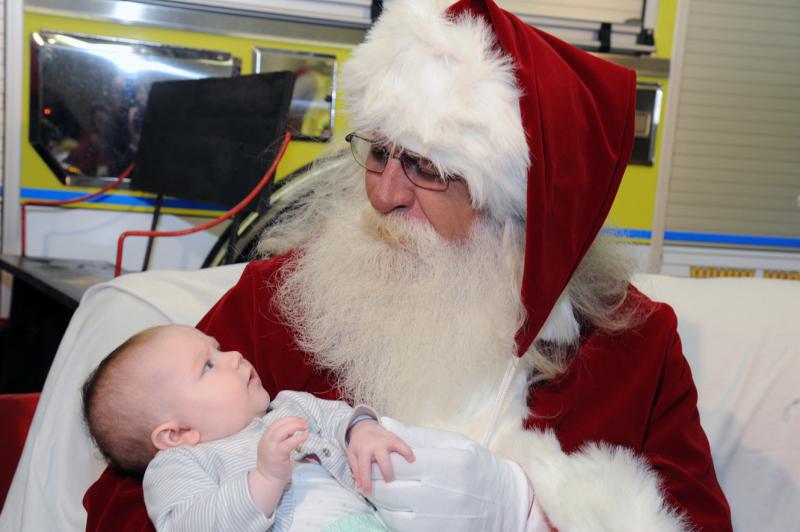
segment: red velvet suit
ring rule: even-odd
[[[525,179],[525,256],[520,296],[528,319],[516,336],[519,355],[527,352],[605,221],[632,149],[635,112],[635,73],[603,61],[529,26],[490,0],[460,0],[443,14],[419,8],[432,3],[391,2],[366,39],[353,53],[350,71],[363,74],[346,77],[352,123],[363,130],[376,132],[399,144],[422,142],[420,155],[441,150],[464,157],[465,179],[472,190],[499,193],[492,215],[505,222],[518,218]],[[614,336],[588,335],[565,376],[530,393],[529,403],[536,416],[528,420],[529,427],[553,428],[564,450],[575,451],[587,442],[603,441],[628,447],[646,459],[661,476],[667,499],[685,514],[696,529],[725,531],[731,528],[729,510],[715,477],[708,444],[697,417],[695,388],[678,339],[675,316],[667,306],[654,304],[632,289],[631,295],[652,311],[647,321],[635,330]],[[283,389],[304,390],[330,399],[337,395],[328,376],[314,369],[276,316],[270,302],[279,260],[250,264],[239,283],[204,318],[199,326],[228,349],[238,349],[253,362],[271,395]],[[149,529],[138,484],[106,473],[86,496],[90,529]],[[480,71],[491,73],[475,81],[474,55],[461,59],[461,45],[485,41],[481,35],[494,34],[498,40],[492,46],[512,61],[520,100],[490,107],[472,105],[479,99],[469,83],[506,92],[502,69],[493,68],[495,50],[484,50]],[[514,152],[498,154],[497,149],[517,139],[512,130],[525,136],[530,163],[524,176],[494,170],[487,175],[470,171],[491,159],[499,169]],[[546,514],[546,498],[575,510],[576,490],[549,483],[547,474],[528,475]],[[443,79],[469,80],[438,98],[427,76],[399,75],[394,66],[414,64],[423,72],[441,71]],[[522,432],[515,423],[516,436],[503,439],[535,455],[553,439]],[[617,476],[606,476],[601,491],[616,502],[615,516],[627,521],[632,502],[613,497]],[[502,128],[490,130],[481,145],[462,151],[463,137],[483,130],[476,125],[494,125],[502,119]],[[449,133],[435,138],[436,150],[424,143],[427,135],[440,130]],[[598,485],[598,475],[587,474],[578,483]],[[422,131],[405,132],[409,124],[426,124]],[[462,91],[468,97],[458,106],[451,100]],[[417,36],[446,34],[453,37],[429,40]],[[406,61],[386,61],[410,50]],[[485,32],[466,22],[478,17]],[[553,523],[564,514],[549,507]],[[521,124],[508,117],[515,113],[518,104]],[[583,523],[593,523],[595,506]],[[418,106],[420,99],[442,105]],[[508,198],[498,191],[518,190]],[[396,98],[385,96],[391,86]]]
[[[706,437],[700,425],[696,405],[696,392],[688,365],[682,353],[675,315],[668,306],[652,302],[632,288],[631,296],[653,311],[645,323],[635,330],[614,336],[592,335],[585,339],[580,352],[565,376],[532,392],[528,401],[536,415],[527,426],[554,429],[564,449],[569,452],[590,441],[603,441],[628,447],[644,457],[659,472],[668,499],[685,513],[697,530],[722,531],[731,530],[729,508],[717,482]],[[307,356],[296,347],[291,331],[282,325],[271,303],[277,269],[286,258],[250,263],[238,283],[208,312],[198,327],[216,338],[227,349],[240,350],[254,365],[271,397],[283,389],[304,390],[329,400],[338,397],[327,375],[309,364]],[[84,504],[89,514],[87,530],[152,530],[143,504],[140,484],[134,479],[119,477],[107,470],[85,495]]]

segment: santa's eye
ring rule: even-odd
[[[213,369],[214,365],[211,361],[206,361],[202,369],[202,373],[204,374],[210,370]]]
[[[427,159],[409,154],[404,154],[401,161],[405,163],[404,167],[409,174],[412,173],[424,180],[429,181],[445,181],[441,175],[433,162]]]
[[[369,156],[373,159],[377,161],[386,162],[391,156],[390,150],[383,146],[373,144],[370,149]]]

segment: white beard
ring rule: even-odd
[[[522,235],[509,226],[504,229],[486,216],[476,223],[467,241],[455,244],[442,239],[428,223],[409,220],[401,215],[381,216],[370,207],[362,193],[357,197],[341,201],[328,216],[322,230],[306,245],[301,255],[284,270],[277,298],[282,313],[296,333],[300,347],[312,355],[316,365],[331,370],[338,380],[337,385],[354,403],[367,403],[382,413],[409,423],[437,426],[461,424],[494,398],[510,359],[516,355],[515,335],[525,315],[519,299],[523,253]]]

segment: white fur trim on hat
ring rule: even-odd
[[[385,11],[367,35],[365,42],[354,49],[351,60],[346,64],[342,83],[347,95],[352,124],[358,131],[377,134],[394,144],[428,158],[446,172],[462,176],[467,182],[475,208],[486,209],[497,220],[525,219],[527,179],[530,156],[520,115],[519,96],[512,62],[497,49],[494,32],[482,18],[464,15],[454,20],[448,17],[446,9],[451,2],[442,0],[396,0],[387,4]]]

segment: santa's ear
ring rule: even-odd
[[[195,445],[199,442],[201,437],[200,433],[196,430],[181,426],[173,421],[168,421],[158,426],[151,434],[151,440],[154,446],[160,450],[186,445],[191,446]]]

